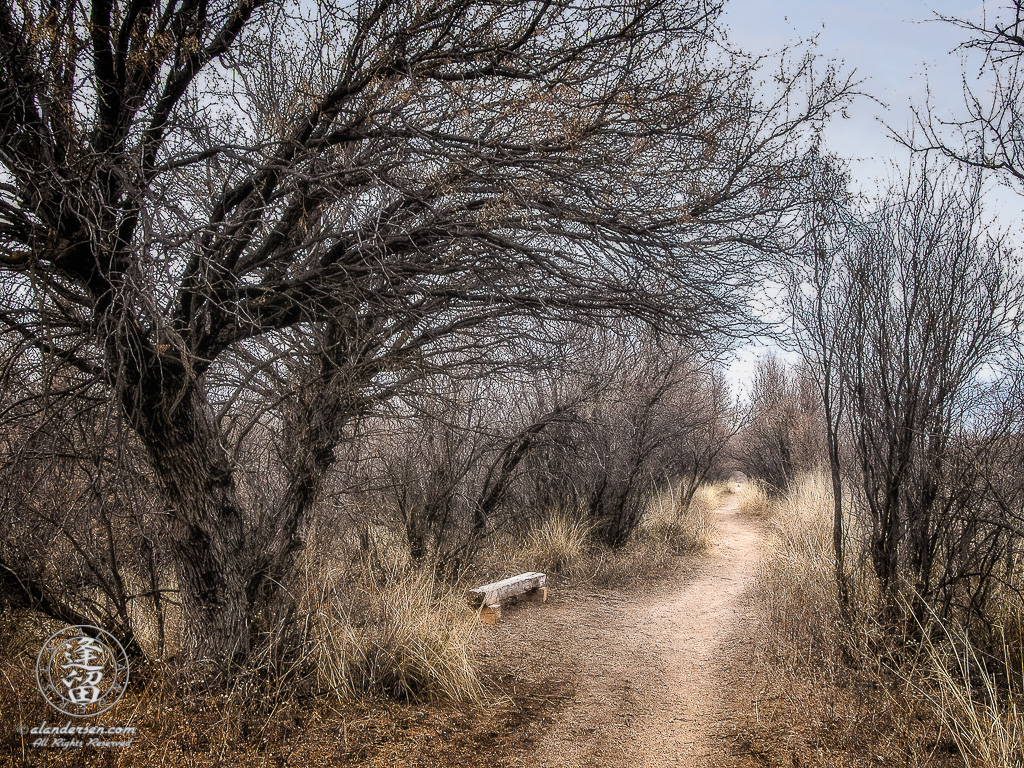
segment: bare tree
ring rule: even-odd
[[[811,181],[815,194],[803,217],[805,234],[798,250],[802,257],[795,260],[788,276],[788,293],[796,343],[802,357],[808,378],[813,381],[820,399],[833,499],[832,537],[837,587],[841,605],[845,607],[849,602],[849,587],[846,571],[846,532],[843,500],[844,455],[842,451],[847,399],[842,373],[844,363],[855,352],[846,346],[857,343],[846,331],[851,295],[842,279],[842,252],[848,243],[857,224],[852,201],[847,189],[847,178],[830,158],[818,157]]]
[[[1014,268],[1012,253],[1000,238],[989,235],[982,226],[978,178],[943,174],[926,165],[854,227],[827,258],[823,252],[807,277],[811,291],[801,314],[806,346],[815,350],[813,359],[820,368],[825,354],[832,355],[826,381],[844,391],[846,423],[869,530],[868,552],[890,612],[896,613],[901,599],[911,596],[919,622],[926,619],[929,603],[944,616],[961,609],[981,616],[979,596],[992,588],[1013,545],[1010,528],[1000,523],[985,478],[1016,428],[1003,404],[1015,383],[1024,284]]]
[[[737,437],[734,453],[746,473],[762,480],[776,490],[784,491],[799,473],[810,471],[818,465],[824,452],[822,441],[821,403],[805,370],[794,371],[774,354],[761,359],[756,369],[750,395],[749,414]]]
[[[562,427],[569,435],[558,442],[571,450],[571,460],[566,464],[569,476],[562,479],[564,491],[556,506],[578,510],[587,519],[598,542],[615,549],[626,544],[638,528],[658,487],[682,481],[685,503],[689,502],[698,483],[709,472],[728,437],[728,406],[722,383],[713,367],[693,352],[665,340],[638,333],[624,340],[606,339],[594,349],[590,366],[592,379],[601,383],[577,418]]]
[[[564,322],[604,323],[625,313],[683,337],[737,327],[742,290],[754,277],[754,252],[778,250],[803,192],[804,165],[796,144],[847,90],[831,71],[818,78],[810,58],[779,75],[779,92],[763,102],[750,90],[757,61],[708,57],[718,6],[701,0],[632,0],[628,3],[434,0],[422,3],[363,0],[341,6],[276,0],[25,2],[0,1],[0,314],[5,332],[27,353],[74,367],[117,412],[152,467],[165,520],[159,544],[170,562],[187,629],[185,656],[223,669],[252,648],[252,620],[301,545],[301,528],[352,422],[422,378],[447,372],[459,361],[494,359],[503,366],[521,334]],[[285,444],[276,497],[259,508],[240,485],[250,451],[237,442],[257,429]]]
[[[937,14],[937,19],[963,29],[970,37],[958,47],[970,56],[981,54],[981,60],[973,72],[965,73],[962,82],[966,115],[940,116],[929,102],[916,110],[916,123],[920,136],[896,137],[912,150],[937,152],[967,167],[995,171],[1019,189],[1024,181],[1024,21],[1024,1],[1010,0],[990,13],[990,6],[982,6],[981,21]]]

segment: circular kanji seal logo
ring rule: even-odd
[[[49,704],[63,714],[78,717],[94,716],[110,709],[122,696],[127,686],[129,675],[128,658],[122,646],[114,636],[102,629],[86,625],[76,625],[67,627],[53,634],[44,644],[37,659],[36,676],[39,689]]]

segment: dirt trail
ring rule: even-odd
[[[735,696],[744,686],[727,675],[726,662],[742,634],[741,624],[747,617],[744,595],[752,581],[759,554],[760,538],[754,524],[735,513],[739,498],[733,495],[729,504],[719,512],[720,544],[701,566],[695,577],[674,594],[669,594],[649,607],[642,619],[658,630],[650,636],[664,657],[666,677],[651,686],[650,695],[662,705],[645,730],[641,751],[647,758],[642,764],[652,766],[678,764],[694,766],[704,763],[722,765],[721,726],[733,716],[736,704]]]
[[[617,592],[568,593],[546,606],[516,610],[491,642],[514,654],[521,648],[519,665],[511,664],[514,675],[572,685],[574,693],[537,736],[532,754],[512,760],[514,765],[568,768],[690,766],[694,768],[744,764],[730,755],[726,725],[750,704],[745,672],[731,663],[748,633],[742,629],[749,616],[744,594],[751,583],[759,554],[759,525],[737,514],[738,497],[732,496],[716,514],[719,531],[718,543],[709,553],[693,558],[690,572],[656,588],[628,594]]]

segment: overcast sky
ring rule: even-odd
[[[936,14],[981,20],[983,4],[940,0],[727,0],[723,19],[733,45],[752,53],[774,51],[792,43],[817,36],[817,51],[822,57],[844,63],[847,70],[855,70],[863,90],[882,103],[861,96],[847,111],[848,119],[836,118],[826,131],[827,148],[848,160],[855,186],[869,192],[892,175],[891,162],[906,165],[907,153],[890,139],[883,121],[901,132],[911,127],[911,105],[924,105],[927,88],[939,115],[963,114],[962,78],[963,68],[961,53],[953,51],[967,34],[955,26],[934,19]],[[988,205],[1008,227],[1018,220],[1022,201],[1008,192],[996,190]],[[741,350],[730,372],[737,382],[747,378],[761,349],[755,345]],[[1000,6],[989,2],[990,12]]]

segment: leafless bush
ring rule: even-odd
[[[777,492],[784,491],[795,478],[816,468],[824,456],[824,426],[820,399],[806,371],[792,370],[776,356],[770,354],[758,363],[751,386],[748,418],[733,444],[732,452],[736,462],[749,476],[759,479]]]
[[[713,368],[692,354],[670,345],[661,347],[639,341],[618,351],[599,397],[592,400],[585,416],[565,429],[570,434],[561,438],[563,444],[573,446],[575,460],[565,468],[571,473],[564,484],[568,492],[557,500],[557,507],[583,510],[595,538],[611,548],[623,546],[637,530],[658,489],[673,485],[680,494],[680,504],[687,507],[696,489],[714,468],[733,429],[734,415],[722,382]]]
[[[516,524],[521,514],[514,489],[522,480],[524,460],[545,443],[549,429],[573,420],[574,398],[554,403],[544,400],[523,381],[480,380],[410,397],[405,402],[406,412],[372,420],[364,427],[362,439],[373,459],[362,458],[350,491],[359,519],[401,529],[412,560],[430,564],[439,574],[458,575],[487,536]]]
[[[732,412],[721,380],[711,367],[671,345],[645,347],[634,341],[598,337],[587,342],[580,357],[589,361],[587,366],[548,371],[535,380],[483,379],[407,399],[407,411],[365,423],[363,475],[352,478],[359,517],[402,529],[412,558],[431,561],[440,572],[458,572],[485,538],[497,532],[531,536],[545,516],[578,514],[588,534],[608,546],[622,546],[637,529],[658,488],[670,487],[685,510],[699,485],[713,469],[731,430]],[[576,384],[565,385],[562,375]]]

